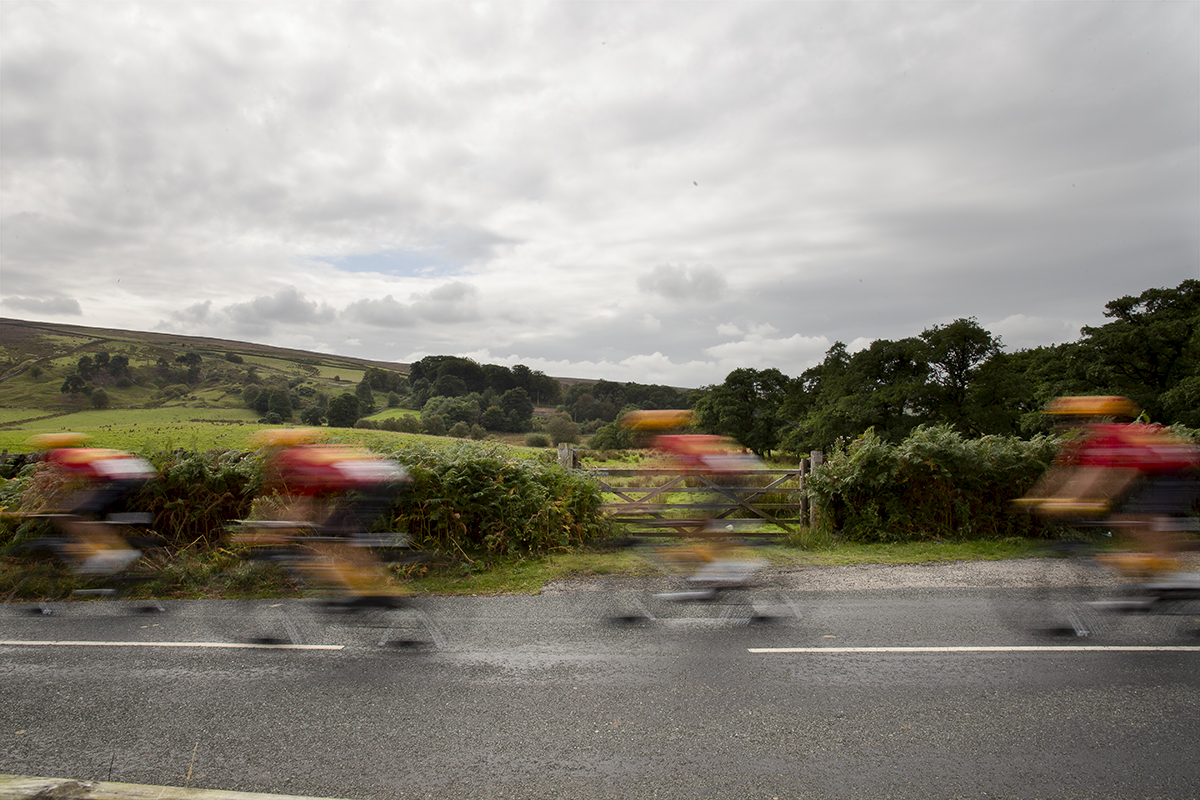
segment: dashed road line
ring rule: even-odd
[[[1200,652],[1200,646],[1182,645],[1011,645],[1007,646],[871,646],[849,647],[779,647],[747,648],[748,652],[759,654],[879,654],[1000,653],[1045,652],[1049,653],[1062,652]]]
[[[215,642],[161,642],[62,640],[0,640],[0,646],[52,647],[57,646],[118,647],[179,648],[242,649],[308,650],[327,651],[335,651],[344,649],[344,645],[313,645],[274,643],[237,643]]]

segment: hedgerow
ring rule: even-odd
[[[233,520],[246,517],[254,498],[260,491],[263,479],[262,459],[255,453],[220,449],[203,451],[174,450],[153,452],[146,455],[159,473],[159,478],[147,485],[133,501],[134,507],[154,514],[154,529],[175,547],[216,545],[221,541],[227,526]]]
[[[501,446],[463,442],[445,448],[415,447],[395,453],[394,458],[408,467],[413,482],[397,504],[397,527],[407,530],[417,547],[464,555],[540,553],[572,547],[604,534],[606,527],[600,514],[602,499],[598,484],[585,474],[565,470],[546,459],[517,457]]]
[[[1039,436],[1031,440],[994,436],[967,440],[948,426],[920,426],[898,444],[889,444],[871,430],[826,454],[826,463],[813,470],[808,486],[820,510],[820,526],[849,540],[867,542],[897,542],[939,539],[973,539],[1047,535],[1057,528],[1014,508],[1011,501],[1023,495],[1052,462],[1060,446],[1057,437]]]
[[[149,452],[141,454],[156,467],[159,476],[136,493],[128,502],[129,509],[153,514],[151,529],[172,547],[211,546],[219,543],[229,522],[245,516],[262,483],[262,467],[257,455],[235,450],[184,451],[172,450]],[[39,460],[33,459],[13,478],[0,485],[0,504],[5,510],[29,514],[59,511],[77,486],[74,481]],[[6,518],[0,528],[0,546],[16,543],[32,536],[47,535],[52,532],[45,520],[18,517]]]
[[[409,469],[412,480],[386,515],[374,525],[408,533],[416,547],[473,558],[479,555],[541,553],[572,547],[602,535],[606,529],[600,512],[602,501],[598,485],[583,473],[565,471],[546,458],[523,458],[503,446],[461,442],[450,446],[406,448],[391,455]],[[160,474],[131,500],[131,508],[153,514],[152,528],[172,549],[208,548],[220,545],[231,521],[250,516],[253,501],[262,495],[264,461],[258,454],[237,450],[143,452]],[[60,474],[40,463],[31,463],[10,480],[0,483],[0,503],[10,511],[35,512],[59,510],[69,487]],[[0,547],[50,532],[44,521],[9,517],[0,524]]]

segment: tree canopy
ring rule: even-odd
[[[1032,435],[1046,426],[1040,411],[1054,397],[1071,394],[1113,394],[1131,397],[1154,421],[1200,427],[1200,280],[1186,280],[1174,289],[1150,289],[1135,297],[1124,297],[1106,304],[1107,324],[1083,328],[1078,342],[1006,353],[1000,340],[969,317],[925,329],[918,337],[877,341],[852,354],[841,341],[830,347],[823,361],[792,380],[773,370],[736,369],[719,385],[705,388],[695,405],[702,430],[731,436],[759,454],[778,448],[797,454],[830,447],[840,438],[853,438],[870,429],[884,441],[898,442],[921,424],[942,424],[970,437],[988,434]]]

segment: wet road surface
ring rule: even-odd
[[[305,601],[170,601],[162,614],[121,602],[62,603],[47,617],[36,606],[0,605],[0,772],[354,798],[494,798],[1195,797],[1199,794],[1200,620],[1127,617],[1086,637],[1041,638],[1003,625],[1025,597],[1015,590],[925,588],[878,591],[771,593],[748,603],[664,604],[636,593],[559,592],[530,597],[430,598],[407,610],[332,615]],[[614,612],[653,617],[631,624],[608,624],[597,618]],[[752,619],[755,612],[778,617],[770,624]]]

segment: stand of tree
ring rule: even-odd
[[[1137,297],[1125,296],[1106,304],[1107,324],[1082,328],[1079,341],[1006,353],[1000,340],[969,317],[927,329],[918,336],[895,341],[879,340],[852,355],[841,341],[829,348],[822,363],[791,379],[777,370],[737,369],[722,384],[702,389],[694,405],[700,430],[731,436],[761,456],[777,450],[798,454],[829,449],[840,439],[850,439],[870,430],[886,442],[900,442],[920,425],[947,425],[966,436],[993,434],[1028,437],[1047,430],[1041,410],[1054,397],[1078,394],[1115,394],[1133,398],[1153,421],[1200,428],[1200,280],[1187,280],[1174,289],[1149,289]]]

